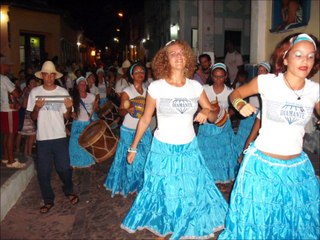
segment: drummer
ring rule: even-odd
[[[127,152],[135,135],[137,124],[144,110],[144,105],[147,91],[145,85],[143,84],[147,79],[146,67],[140,63],[136,63],[131,66],[128,72],[128,79],[131,84],[127,87],[126,87],[121,95],[121,102],[119,110],[119,114],[124,118],[123,122],[120,128],[120,137],[116,153],[114,160],[104,184],[107,190],[110,190],[112,197],[116,194],[120,194],[125,196],[136,191],[140,191],[143,185],[143,179],[144,167],[151,144],[152,136],[150,128],[146,131],[137,148],[137,153],[135,161],[132,165],[127,163]]]
[[[82,77],[77,78],[72,98],[73,98],[73,103],[74,111],[72,115],[73,120],[72,125],[69,145],[70,163],[73,168],[83,168],[88,167],[94,164],[95,162],[92,156],[84,149],[79,145],[78,140],[80,135],[84,130],[92,121],[96,120],[93,113],[98,109],[98,100],[94,94],[90,93],[87,83],[86,78]]]

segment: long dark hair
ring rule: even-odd
[[[74,81],[74,85],[72,93],[73,106],[75,114],[76,114],[76,119],[79,115],[80,111],[80,102],[81,98],[80,95],[76,81]],[[86,91],[86,92],[90,93],[88,86],[87,84]]]

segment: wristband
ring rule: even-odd
[[[226,110],[222,110],[224,111],[220,114],[219,112],[218,118],[215,123],[216,126],[220,127],[224,126],[224,125],[227,121],[229,117],[228,118],[228,114]]]
[[[239,103],[244,103],[245,106],[247,103],[247,102],[240,98],[237,98],[233,100],[232,103],[232,104],[237,111],[240,111],[237,106],[238,106]]]
[[[137,153],[137,148],[129,147],[128,150],[128,152]]]

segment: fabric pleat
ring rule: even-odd
[[[238,167],[237,156],[234,149],[233,143],[235,135],[232,128],[230,120],[229,119],[223,127],[219,127],[213,124],[208,123],[200,125],[197,136],[200,150],[203,156],[207,166],[210,171],[211,172],[216,183],[225,183],[234,180]]]
[[[250,116],[243,119],[241,119],[238,129],[233,141],[234,149],[237,155],[237,159],[239,157],[244,150],[244,148],[246,141],[250,134],[256,118],[257,114],[254,114]]]
[[[90,121],[81,121],[73,120],[72,125],[70,138],[69,145],[70,163],[72,167],[76,167],[81,168],[88,167],[96,163],[93,157],[83,148],[78,144],[79,137],[84,130],[90,123]]]
[[[130,193],[140,191],[143,185],[143,178],[145,163],[151,146],[152,136],[151,130],[147,129],[139,143],[137,149],[137,153],[134,160],[132,164],[128,164],[127,157],[128,149],[132,143],[135,135],[135,129],[131,129],[121,125],[120,132],[120,137],[117,148],[115,156],[107,177],[105,181],[104,185],[106,189],[111,191],[112,197],[116,194],[120,194],[126,196]]]
[[[319,180],[316,176],[311,163],[307,155],[303,151],[299,157],[289,160],[281,160],[270,157],[255,148],[252,143],[246,153],[242,163],[233,189],[231,195],[230,208],[226,220],[226,229],[220,234],[219,239],[306,239],[320,239],[320,233],[319,218],[320,214],[319,207]]]
[[[213,178],[205,163],[198,146],[197,137],[191,143],[179,145],[167,144],[153,138],[151,149],[146,163],[145,172],[145,181],[142,189],[135,200],[121,227],[131,233],[143,229],[147,229],[160,236],[165,236],[172,233],[171,239],[206,239],[214,236],[214,232],[223,229],[224,222],[228,205],[218,189],[215,185]]]

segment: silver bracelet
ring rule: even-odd
[[[137,153],[137,148],[129,147],[128,150],[128,152]]]

